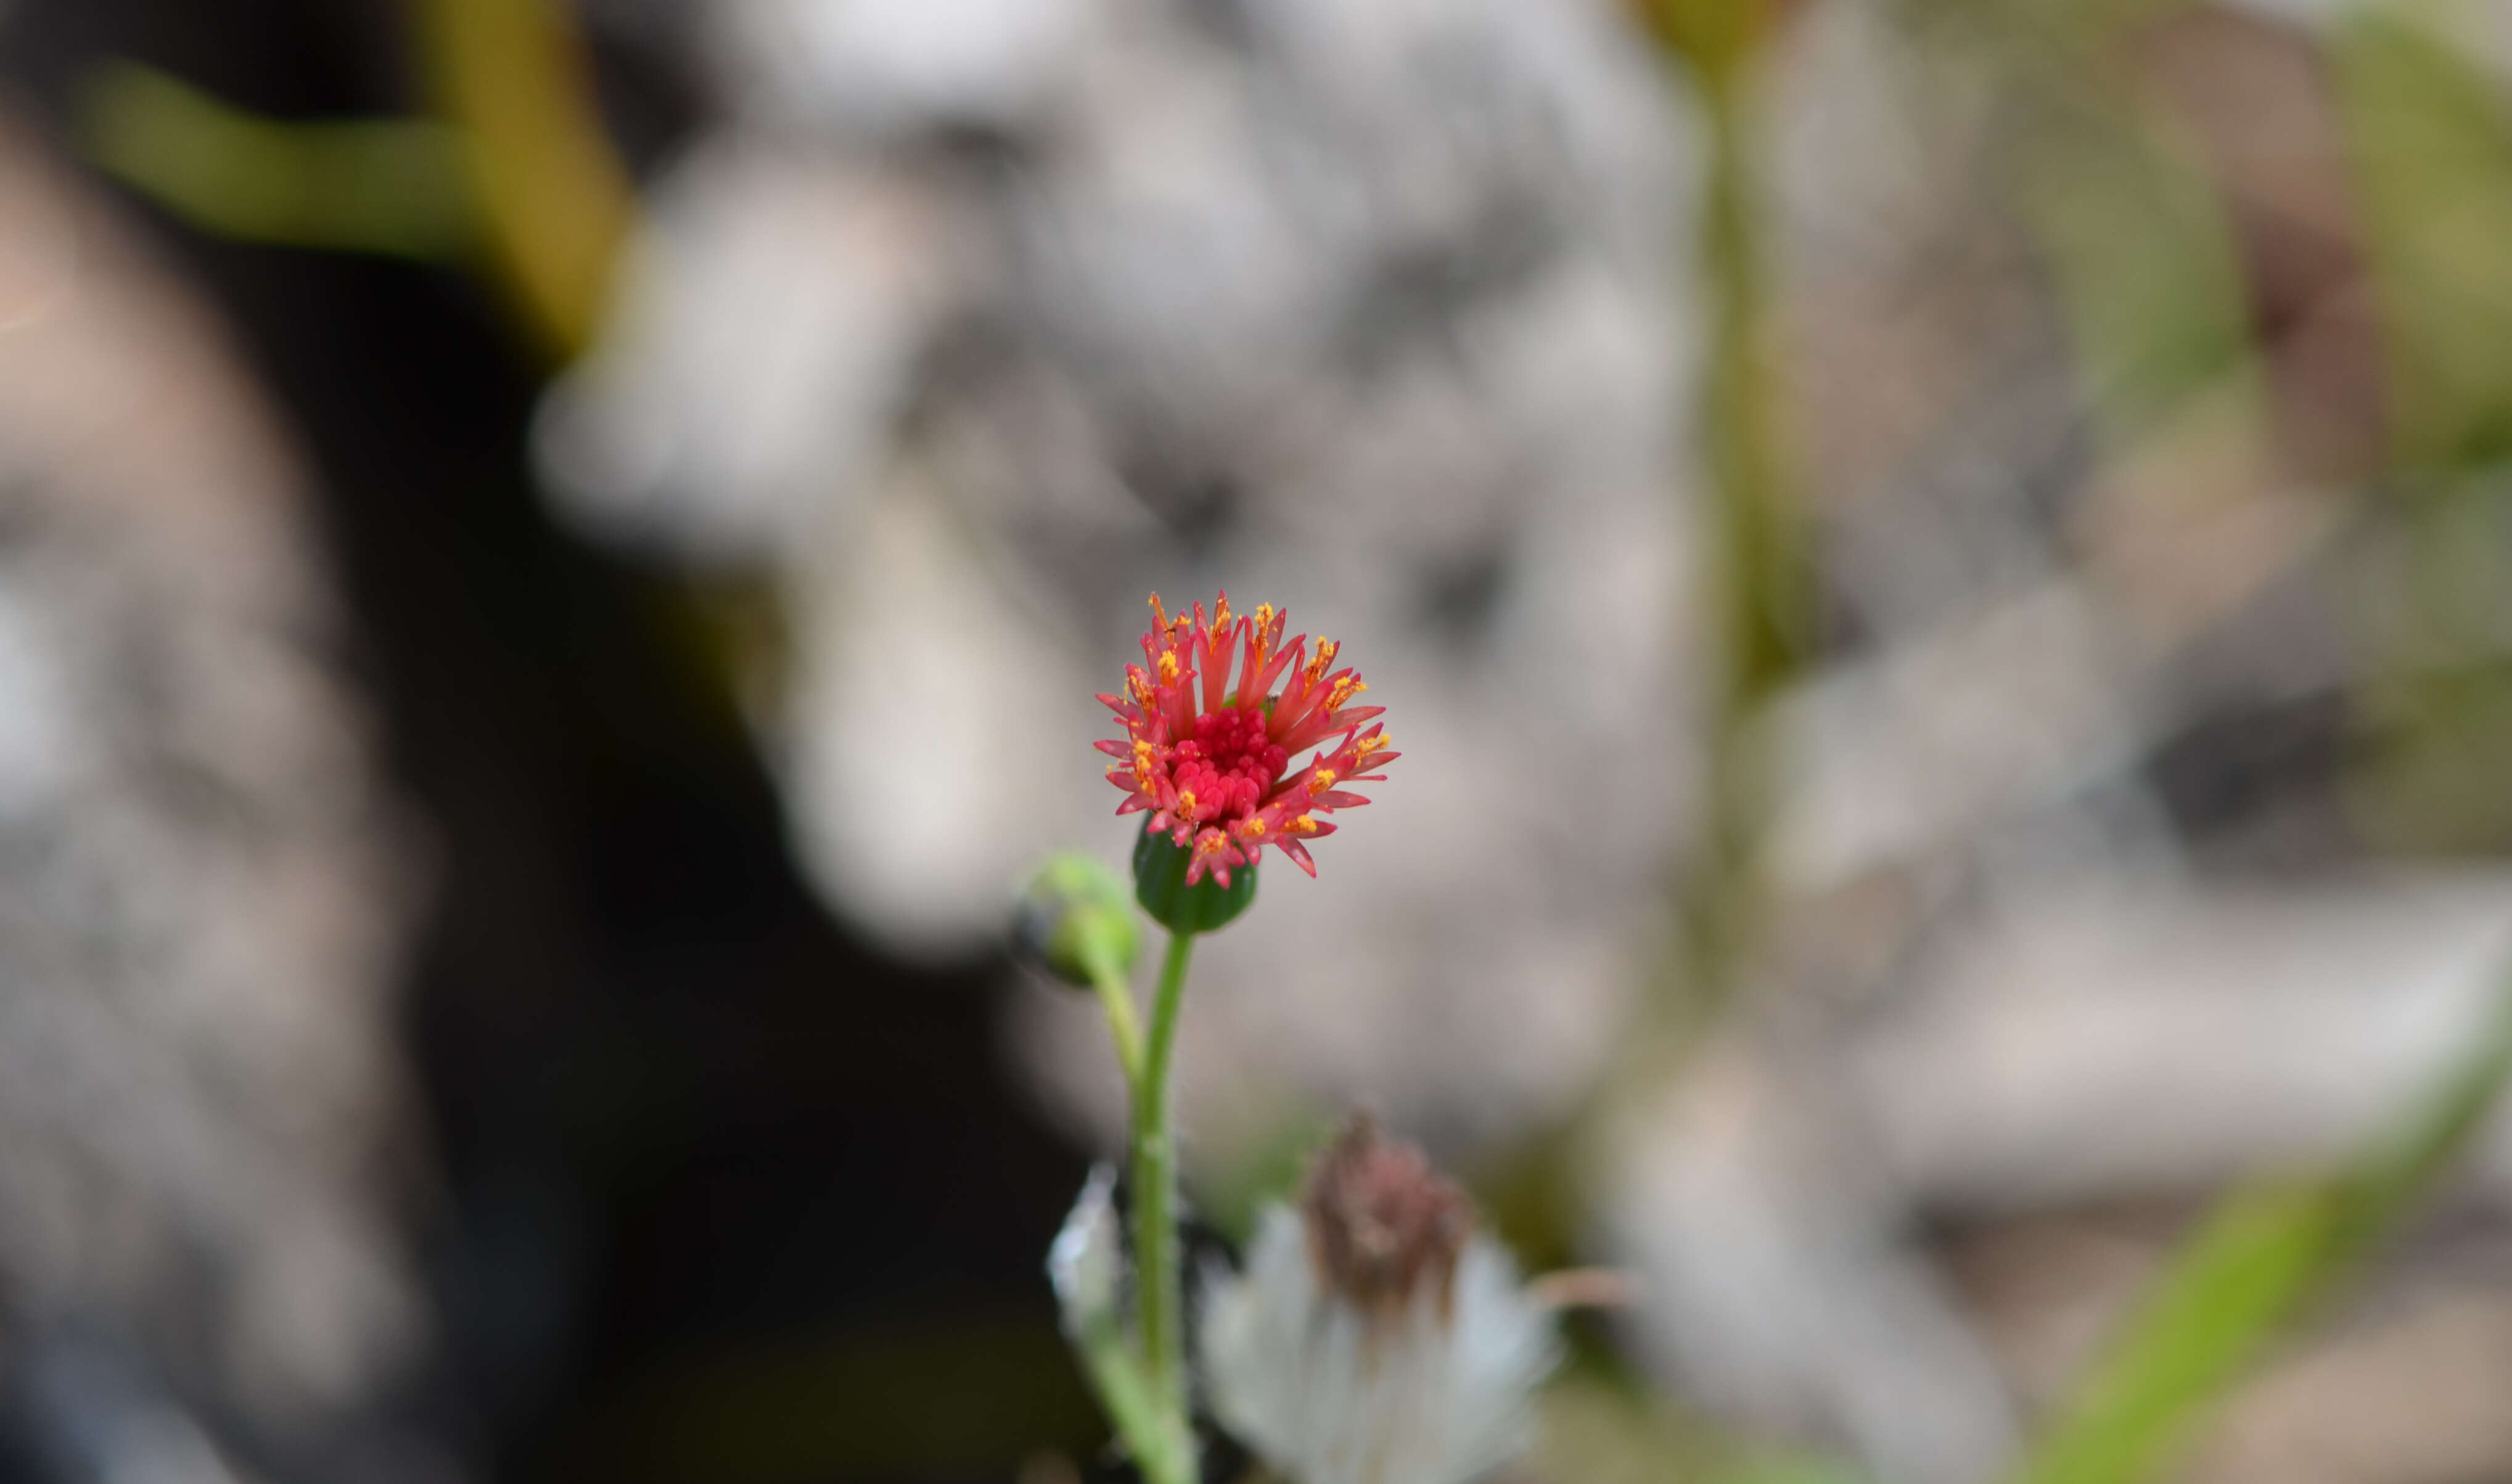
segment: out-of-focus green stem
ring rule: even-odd
[[[1710,325],[1697,413],[1709,486],[1702,585],[1712,644],[1705,732],[1705,817],[1699,850],[1675,901],[1678,940],[1653,1003],[1659,1043],[1700,1024],[1724,998],[1762,916],[1762,854],[1771,810],[1772,764],[1762,722],[1770,701],[1797,672],[1806,628],[1807,588],[1797,514],[1785,454],[1774,355],[1767,219],[1759,173],[1758,81],[1777,9],[1756,0],[1648,0],[1639,13],[1656,40],[1693,84],[1707,138],[1696,267]]]
[[[549,349],[563,360],[581,350],[594,333],[608,292],[611,269],[634,216],[632,187],[601,123],[582,44],[562,0],[413,0],[427,70],[438,105],[456,130],[491,247],[515,298]]]
[[[1701,266],[1711,300],[1711,332],[1702,404],[1702,430],[1711,481],[1711,565],[1705,574],[1718,642],[1709,705],[1704,853],[1681,899],[1684,964],[1696,1013],[1721,996],[1760,917],[1762,847],[1771,809],[1771,758],[1759,724],[1769,702],[1792,676],[1799,660],[1806,599],[1797,527],[1782,448],[1763,205],[1757,176],[1751,58],[1739,55],[1698,71],[1710,139],[1703,211]]]
[[[1144,1477],[1153,1484],[1194,1484],[1192,1476],[1175,1464],[1173,1412],[1149,1382],[1123,1335],[1113,1322],[1078,1336],[1076,1343],[1095,1392],[1119,1435],[1132,1448]]]
[[[103,65],[87,81],[79,123],[85,148],[101,168],[201,229],[238,239],[322,250],[372,253],[424,259],[449,258],[474,246],[475,223],[451,131],[433,121],[391,119],[285,121],[255,115],[159,70],[122,60]]]
[[[1178,1217],[1173,1129],[1168,1097],[1169,1063],[1195,935],[1177,931],[1170,936],[1153,1004],[1149,1031],[1133,1090],[1133,1205],[1138,1308],[1143,1354],[1156,1406],[1166,1420],[1171,1434],[1159,1460],[1139,1460],[1156,1484],[1193,1484],[1192,1442],[1183,1339],[1183,1287],[1177,1232]],[[1163,1466],[1174,1473],[1162,1478]]]
[[[1130,989],[1120,968],[1103,957],[1094,957],[1087,966],[1091,983],[1100,1000],[1129,1091],[1139,1095],[1141,1073],[1141,1037]]]

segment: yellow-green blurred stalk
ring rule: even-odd
[[[1708,501],[1707,569],[1700,574],[1713,643],[1706,731],[1705,824],[1676,903],[1678,949],[1655,999],[1661,1034],[1697,1026],[1726,997],[1762,917],[1763,847],[1772,807],[1773,761],[1763,723],[1768,702],[1793,678],[1803,658],[1810,592],[1799,510],[1785,448],[1773,323],[1774,299],[1758,129],[1762,63],[1780,13],[1768,0],[1646,0],[1640,15],[1650,34],[1692,85],[1707,132],[1707,174],[1701,201],[1698,275],[1710,319],[1696,430],[1706,453]]]
[[[607,302],[613,267],[635,216],[631,183],[602,126],[582,39],[569,13],[556,0],[412,0],[420,49],[435,106],[452,127],[493,261],[519,308],[554,357],[569,358],[589,343]]]

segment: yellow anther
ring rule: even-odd
[[[1313,685],[1320,681],[1339,650],[1339,644],[1335,642],[1320,638],[1317,651],[1305,670],[1306,678]]]
[[[1328,789],[1334,784],[1338,776],[1334,770],[1328,767],[1320,766],[1314,771],[1312,782],[1313,788],[1316,790]]]
[[[1185,790],[1180,792],[1179,799],[1179,812],[1188,814],[1192,814],[1197,807],[1197,798],[1192,790]]]
[[[1260,635],[1270,629],[1276,615],[1276,610],[1270,603],[1261,604],[1255,614],[1255,628]]]
[[[1313,815],[1303,813],[1291,822],[1289,828],[1293,833],[1308,835],[1315,833],[1317,826]]]
[[[1238,830],[1242,837],[1252,840],[1261,839],[1266,832],[1266,824],[1260,817],[1250,816],[1239,823]]]
[[[1354,696],[1367,689],[1367,685],[1355,677],[1347,676],[1343,681],[1338,682],[1330,693],[1327,705],[1329,711],[1339,709]]]
[[[1215,613],[1212,625],[1216,638],[1227,629],[1232,621],[1232,614],[1226,597],[1218,597],[1216,601]]]
[[[1364,757],[1384,749],[1390,745],[1390,740],[1382,734],[1357,739],[1356,750],[1359,756]]]
[[[1178,660],[1174,653],[1164,651],[1158,656],[1158,663],[1159,683],[1164,685],[1177,683],[1180,668]]]

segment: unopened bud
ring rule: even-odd
[[[1060,979],[1087,987],[1103,976],[1122,980],[1133,970],[1140,947],[1140,926],[1123,877],[1095,858],[1069,851],[1051,858],[1033,878],[1018,906],[1017,932],[1021,946]]]

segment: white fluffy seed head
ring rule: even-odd
[[[1466,1239],[1445,1293],[1430,1273],[1397,1305],[1365,1308],[1324,1282],[1312,1260],[1314,1245],[1302,1215],[1277,1206],[1264,1213],[1240,1272],[1215,1266],[1204,1272],[1198,1350],[1206,1397],[1215,1416],[1271,1465],[1299,1484],[1469,1484],[1521,1450],[1532,1426],[1532,1393],[1558,1357],[1551,1310],[1526,1294],[1508,1252],[1480,1233]]]

